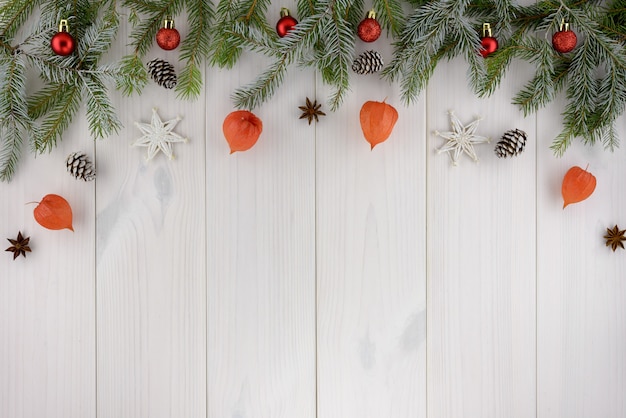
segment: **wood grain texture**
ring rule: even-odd
[[[480,100],[467,88],[466,64],[461,58],[438,66],[427,92],[428,102],[428,249],[429,253],[428,338],[429,375],[428,386],[429,416],[439,418],[474,417],[533,417],[535,409],[535,248],[527,243],[535,243],[535,119],[531,117],[524,119],[519,111],[507,102],[522,85],[523,67],[512,69],[502,86],[491,98]],[[448,113],[452,109],[464,125],[482,116],[476,134],[493,138],[492,143],[476,145],[475,150],[481,162],[477,164],[464,154],[455,168],[445,153],[439,155],[437,150],[446,143],[444,139],[433,134],[434,130],[451,131]],[[494,145],[505,131],[516,127],[528,133],[529,139],[523,154],[513,159],[498,159],[494,153]]]
[[[626,302],[626,262],[622,248],[613,253],[605,244],[606,229],[618,224],[622,230],[626,227],[626,215],[624,211],[623,182],[626,177],[624,139],[622,134],[622,147],[612,154],[604,151],[601,146],[583,146],[578,138],[562,158],[555,158],[548,146],[561,130],[559,114],[565,104],[558,102],[539,114],[538,124],[541,128],[538,136],[543,146],[538,153],[538,187],[537,252],[541,255],[538,259],[537,295],[538,329],[538,417],[565,418],[580,418],[593,416],[615,418],[626,416]],[[597,177],[597,187],[593,194],[585,201],[562,208],[561,186],[563,177],[569,168],[576,165],[587,169]],[[617,132],[626,132],[626,124],[622,117]]]
[[[426,277],[425,134],[424,100],[407,108],[400,103],[398,90],[376,77],[352,75],[353,88],[340,109],[323,120],[317,127],[317,281],[318,305],[318,418],[383,417],[426,417]],[[389,139],[371,150],[363,135],[359,120],[360,107],[368,100],[381,101],[385,99],[399,111],[398,121]],[[332,92],[319,81],[318,99],[326,99]],[[388,51],[381,50],[384,59],[389,60]],[[365,48],[364,43],[357,43],[357,48]]]
[[[204,183],[205,151],[205,134],[204,95],[195,101],[179,101],[175,92],[150,83],[140,97],[121,99],[117,103],[124,127],[120,134],[98,143],[97,155],[100,172],[97,191],[98,401],[98,418],[180,417],[206,417],[206,336],[205,187]],[[157,107],[163,121],[183,117],[173,131],[190,139],[188,143],[174,144],[175,160],[168,160],[162,152],[149,162],[145,162],[146,148],[129,147],[131,143],[142,135],[133,122],[150,122],[153,107]],[[155,55],[175,63],[176,70],[180,70],[177,51],[165,52],[155,47],[146,60]],[[186,30],[183,17],[177,27],[183,36]],[[120,32],[120,39],[128,39],[127,34]]]
[[[264,121],[263,135],[251,150],[231,155],[222,133],[222,120],[234,109],[229,94],[261,72],[266,61],[247,53],[234,70],[207,69],[203,96],[190,103],[151,83],[140,97],[112,97],[125,126],[118,135],[93,143],[82,111],[52,153],[35,157],[27,151],[12,183],[0,183],[0,311],[0,418],[597,418],[626,417],[626,252],[608,250],[602,237],[613,224],[625,228],[624,196],[626,144],[614,154],[575,143],[561,160],[548,147],[560,129],[561,101],[526,119],[509,102],[533,70],[516,62],[494,96],[479,100],[467,87],[465,62],[456,60],[437,67],[427,91],[409,108],[400,104],[398,88],[370,76],[352,75],[352,91],[337,113],[330,112],[326,100],[331,92],[312,71],[293,69],[274,98],[253,111]],[[174,146],[176,161],[160,155],[147,164],[145,149],[129,147],[140,134],[133,122],[149,120],[154,106],[164,120],[183,116],[175,130],[191,140]],[[436,151],[445,141],[432,132],[450,130],[449,109],[465,123],[482,116],[477,133],[492,137],[492,144],[477,146],[479,165],[463,156],[458,167]],[[363,137],[357,116],[364,101],[385,99],[399,110],[399,120],[389,140],[372,150]],[[33,220],[31,204],[50,192],[65,196],[73,207],[75,232],[45,230]],[[561,178],[571,165],[587,166],[599,181],[590,199],[562,210]],[[95,157],[99,178],[91,183],[78,182],[65,172],[65,156],[82,149]],[[526,130],[529,140],[523,155],[509,160],[496,159],[492,149],[501,135],[512,127]],[[31,237],[32,254],[14,261],[3,251],[19,230]],[[298,116],[307,96],[322,103],[327,116],[310,126]],[[147,58],[162,57],[181,69],[177,51],[154,49]],[[111,56],[124,55],[129,30],[125,24]],[[176,27],[185,35],[185,17],[179,16]],[[626,121],[622,116],[618,132],[626,133]],[[267,12],[278,19],[278,3]],[[379,50],[388,62],[389,46]]]
[[[300,72],[286,78],[282,88],[268,103],[252,111],[263,121],[263,131],[256,145],[248,151],[230,154],[222,130],[223,119],[234,109],[229,98],[234,89],[253,80],[267,62],[255,55],[245,53],[236,69],[214,72],[207,87],[211,93],[207,98],[207,213],[208,315],[208,416],[231,418],[315,418],[315,126],[297,118],[306,96],[315,97],[313,72]],[[279,16],[277,8],[267,14]]]
[[[75,180],[66,172],[65,159],[70,152],[82,150],[93,156],[94,142],[89,138],[86,120],[81,119],[74,123],[51,153],[35,157],[24,143],[23,156],[17,172],[11,183],[0,185],[1,200],[0,205],[0,239],[2,243],[0,258],[0,416],[10,418],[50,417],[85,418],[94,417],[96,400],[95,387],[95,288],[94,271],[95,223],[93,215],[95,204],[95,184]],[[67,199],[74,211],[74,230],[51,231],[43,228],[34,220],[33,210],[37,205],[26,203],[40,200],[52,192]],[[12,254],[2,251],[10,245],[6,237],[16,238],[18,231],[31,238],[30,245],[32,252],[13,261]]]

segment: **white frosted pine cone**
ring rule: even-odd
[[[155,58],[147,63],[148,71],[153,80],[158,84],[163,87],[167,89],[171,89],[175,87],[177,83],[177,76],[175,72],[174,66],[168,62],[164,60],[159,58]]]
[[[88,156],[83,152],[73,152],[67,157],[66,162],[67,171],[74,177],[85,181],[91,181],[95,179],[96,174],[94,165]]]
[[[527,139],[527,135],[524,131],[517,129],[513,129],[505,132],[501,139],[496,145],[494,151],[499,158],[504,158],[516,156],[524,150]]]
[[[370,50],[363,53],[356,58],[353,62],[352,66],[352,70],[358,74],[371,74],[377,72],[381,70],[384,64],[382,57],[378,51]]]

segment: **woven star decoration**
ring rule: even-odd
[[[177,124],[181,120],[181,116],[168,121],[163,122],[157,112],[156,108],[151,109],[153,113],[150,125],[146,123],[135,122],[135,124],[142,133],[144,135],[131,144],[131,146],[148,147],[146,160],[149,161],[156,156],[159,151],[163,152],[170,160],[174,158],[172,144],[182,142],[187,143],[188,139],[183,137],[172,131]]]
[[[481,119],[479,118],[475,120],[465,127],[456,116],[453,111],[449,111],[452,132],[443,132],[435,131],[434,134],[448,140],[442,147],[438,149],[438,153],[448,152],[454,166],[458,165],[458,160],[462,153],[466,154],[476,162],[479,161],[474,149],[474,145],[484,143],[488,143],[492,139],[474,134]]]

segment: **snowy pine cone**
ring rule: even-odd
[[[382,57],[377,51],[370,50],[363,53],[356,58],[353,63],[352,66],[353,71],[359,74],[371,74],[377,72],[382,69],[383,65],[384,65]]]
[[[88,156],[83,152],[73,152],[67,157],[66,161],[67,171],[73,176],[77,179],[81,179],[85,181],[90,181],[94,180],[96,175],[95,168],[92,162]]]
[[[527,134],[523,131],[518,129],[514,129],[505,132],[500,141],[495,145],[495,152],[498,157],[503,158],[515,156],[519,154],[524,150],[527,138]]]
[[[155,58],[147,63],[148,70],[150,75],[155,82],[161,86],[165,87],[167,89],[171,89],[175,87],[177,83],[177,77],[175,71],[174,66],[168,62],[164,60],[159,58]]]

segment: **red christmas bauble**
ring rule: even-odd
[[[555,50],[560,53],[566,53],[572,51],[576,47],[577,41],[577,37],[574,31],[568,30],[560,30],[562,31],[555,32],[552,38],[552,44]]]
[[[380,37],[381,33],[381,27],[379,23],[375,18],[375,11],[370,11],[365,19],[361,21],[357,28],[357,32],[360,39],[365,42],[374,42]]]
[[[65,31],[61,31],[56,33],[51,39],[51,47],[54,52],[58,55],[63,56],[67,56],[73,53],[76,47],[76,42],[72,35]]]
[[[286,36],[290,30],[294,28],[298,24],[297,20],[290,15],[288,9],[282,7],[281,12],[281,17],[278,21],[276,25],[276,29],[278,36],[282,37]]]
[[[497,50],[498,46],[498,42],[496,38],[494,37],[489,36],[487,37],[482,37],[481,40],[481,47],[480,52],[483,57],[486,57]]]
[[[168,27],[160,28],[156,35],[156,41],[159,46],[160,47],[165,50],[172,50],[177,48],[180,43],[180,34],[177,29]]]

